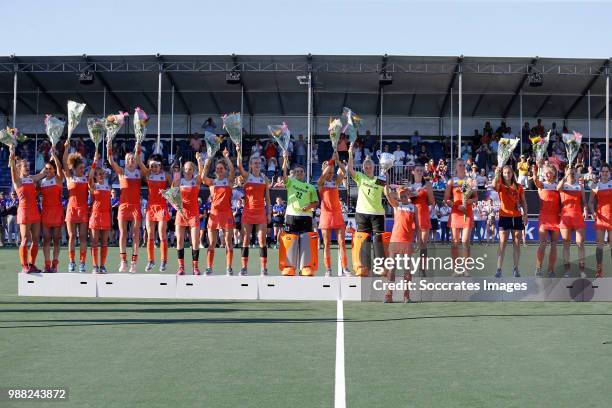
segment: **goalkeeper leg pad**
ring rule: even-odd
[[[370,234],[366,232],[357,232],[353,234],[352,245],[352,263],[355,275],[363,277],[368,276],[371,263],[371,244],[369,240]]]
[[[307,232],[300,234],[299,238],[300,242],[300,275],[305,276],[314,276],[318,268],[319,237],[317,232]]]
[[[299,240],[297,234],[289,233],[283,231],[280,235],[279,260],[279,266],[282,276],[294,276],[299,262]]]

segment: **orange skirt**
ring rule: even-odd
[[[29,208],[22,207],[18,207],[17,214],[17,224],[27,225],[32,224],[40,223],[41,219],[40,213],[37,207]]]
[[[68,206],[66,213],[66,219],[65,217],[66,222],[75,223],[88,223],[89,219],[89,207],[82,207]]]

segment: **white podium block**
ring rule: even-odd
[[[363,278],[359,277],[343,277],[339,278],[340,283],[340,288],[341,296],[343,300],[354,301],[362,301],[362,282]]]
[[[532,277],[528,278],[517,278],[513,280],[516,282],[524,282],[527,286],[527,291],[516,291],[512,293],[503,293],[503,301],[553,301],[557,302],[562,301],[582,301],[582,282],[577,278],[537,278]],[[506,281],[512,281],[512,278],[507,278]]]
[[[264,300],[337,300],[340,293],[340,278],[334,277],[307,277],[297,276],[291,277],[289,276],[259,277],[259,299]]]
[[[259,277],[255,276],[200,276],[186,275],[184,276],[177,276],[176,289],[176,298],[209,299],[246,300],[258,300],[258,283]]]
[[[95,275],[90,274],[70,273],[48,273],[26,274],[20,273],[18,276],[18,296],[51,296],[74,297],[96,297],[96,282]]]
[[[166,274],[106,274],[104,275],[97,275],[97,297],[142,298],[176,298],[176,275]]]
[[[590,288],[585,288],[584,295],[584,301],[612,301],[612,278],[600,278],[596,279],[590,279]]]

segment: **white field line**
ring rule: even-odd
[[[344,324],[343,303],[341,291],[337,300],[337,315],[336,338],[336,350],[335,373],[335,387],[334,398],[335,396],[334,408],[346,408],[345,370],[344,334]],[[341,277],[342,273],[340,251],[338,248],[338,276]]]

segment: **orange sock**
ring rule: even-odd
[[[155,256],[154,254],[155,250],[155,241],[150,239],[148,240],[147,241],[147,257],[149,262],[154,262]]]
[[[100,264],[101,266],[105,266],[107,256],[108,252],[108,246],[102,246],[101,249],[101,257]]]
[[[80,263],[85,263],[86,259],[86,255],[87,253],[86,248],[82,248],[81,246],[80,253]]]
[[[97,267],[99,266],[99,262],[98,261],[99,258],[98,253],[99,255],[98,247],[96,246],[92,246],[91,249],[92,258],[93,266]]]
[[[44,263],[45,267],[45,269],[47,269],[51,268],[51,260],[45,259]]]
[[[180,258],[179,260],[178,258],[178,262],[179,266],[180,266],[184,267],[185,261],[184,263],[184,258]]]
[[[241,260],[241,264],[242,268],[247,268],[248,262],[248,257],[242,257]]]
[[[192,267],[195,269],[199,268],[199,261],[197,260],[192,260]]]
[[[326,255],[324,258],[324,265],[327,270],[331,269],[331,257],[330,255]]]
[[[166,262],[168,258],[167,256],[168,254],[168,243],[166,240],[162,240],[160,243],[161,255],[161,261]]]
[[[136,254],[132,254],[131,261],[132,263],[136,263],[138,259],[138,255]]]
[[[75,261],[75,251],[76,250],[73,249],[69,250],[69,261],[72,263],[76,262]]]
[[[28,260],[27,258],[28,254],[28,250],[27,246],[23,243],[22,243],[19,248],[19,254],[20,262],[22,267],[27,267],[28,265]]]
[[[348,267],[347,257],[345,253],[344,255],[341,256],[341,265],[343,269],[347,269]]]
[[[228,249],[226,255],[226,267],[229,268],[232,266],[233,260],[233,249]]]
[[[214,257],[215,253],[214,248],[210,248],[210,246],[207,252],[207,266],[208,268],[212,268],[214,261]]]
[[[267,267],[267,257],[261,257],[260,261],[261,263],[261,267],[262,269],[266,269]]]
[[[51,263],[52,268],[56,268],[58,266],[59,262],[59,260],[57,259],[53,259],[52,264]]]
[[[35,264],[38,252],[38,243],[33,243],[30,248],[30,252],[29,263],[33,265]]]
[[[120,253],[120,256],[121,262],[127,262],[127,253]]]

